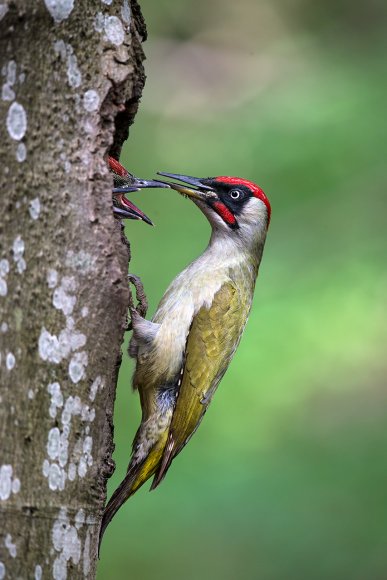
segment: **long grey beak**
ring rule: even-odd
[[[186,187],[180,184],[168,182],[168,185],[173,189],[189,197],[203,201],[207,200],[211,198],[217,197],[215,193],[210,186],[206,185],[202,182],[202,179],[180,174],[175,174],[163,172],[158,172],[159,175],[167,177],[178,180],[198,188],[199,189],[194,189]]]
[[[190,185],[196,186],[197,187],[201,189],[209,190],[213,189],[209,186],[205,185],[202,183],[202,179],[189,176],[181,174],[176,174],[161,172],[157,172],[158,175],[160,175],[181,181]]]

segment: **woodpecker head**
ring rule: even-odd
[[[214,229],[219,229],[235,235],[253,235],[258,230],[266,232],[270,221],[271,207],[268,199],[262,189],[254,183],[245,179],[234,177],[222,176],[210,178],[197,178],[179,174],[159,173],[160,175],[179,180],[193,187],[169,182],[170,187],[184,195],[190,197],[206,216]]]

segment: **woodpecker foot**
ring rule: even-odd
[[[135,287],[137,304],[135,308],[132,292],[129,284],[129,309],[131,319],[134,313],[138,313],[141,317],[145,318],[147,312],[148,306],[148,302],[145,293],[143,285],[141,280],[138,276],[131,274],[128,275],[128,281]],[[126,328],[127,332],[128,331],[133,329],[132,320],[128,321]]]

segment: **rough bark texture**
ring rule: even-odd
[[[105,165],[107,150],[118,155],[136,111],[143,84],[141,39],[146,33],[138,5],[124,0],[112,3],[99,0],[47,0],[39,2],[10,0],[0,3],[0,58],[2,99],[0,103],[0,218],[0,521],[0,578],[94,578],[99,526],[105,495],[105,483],[112,469],[112,411],[128,302],[127,279],[128,247],[123,243],[120,226],[113,218],[111,196],[112,180]]]

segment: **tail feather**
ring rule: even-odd
[[[160,462],[165,443],[166,435],[152,448],[147,456],[141,461],[129,467],[128,471],[126,476],[119,486],[115,491],[109,501],[104,511],[100,531],[98,554],[99,552],[102,539],[107,527],[119,509],[156,471]]]
[[[113,494],[104,511],[100,531],[98,553],[99,555],[102,540],[107,527],[117,512],[120,508],[135,491],[132,491],[133,483],[136,474],[127,473],[128,474]]]
[[[150,490],[155,490],[165,477],[168,470],[176,454],[175,443],[172,434],[169,434],[168,440],[163,453],[161,460],[158,465],[154,479],[150,488]]]

